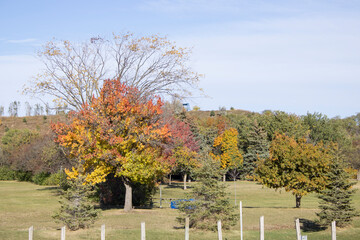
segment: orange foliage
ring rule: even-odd
[[[162,123],[160,119],[162,102],[160,98],[142,98],[136,88],[129,87],[116,80],[106,80],[98,98],[93,98],[91,105],[85,104],[80,111],[70,113],[71,124],[59,123],[53,124],[52,129],[57,135],[57,142],[70,150],[70,156],[78,160],[79,165],[72,171],[68,171],[69,176],[80,174],[86,175],[86,181],[93,183],[97,183],[105,181],[108,174],[112,173],[119,177],[125,177],[129,180],[144,183],[154,182],[160,175],[165,174],[168,170],[168,165],[166,160],[162,155],[162,146],[169,138],[170,134],[167,126]]]

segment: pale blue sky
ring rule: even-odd
[[[213,1],[209,0],[177,1],[120,1],[62,0],[24,1],[0,0],[0,104],[6,108],[12,100],[20,100],[23,108],[25,101],[36,102],[19,93],[26,82],[39,71],[41,65],[34,57],[39,46],[52,38],[76,41],[85,41],[94,36],[110,37],[112,33],[131,31],[138,35],[155,34],[165,35],[182,46],[193,47],[192,65],[195,70],[206,75],[199,84],[211,98],[197,98],[189,99],[191,106],[198,105],[202,110],[217,109],[222,106],[260,112],[266,109],[284,111],[301,115],[310,112],[320,112],[331,117],[337,116],[346,117],[360,112],[360,1],[337,1],[333,0],[321,1],[279,1],[263,0]]]

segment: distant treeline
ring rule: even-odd
[[[55,115],[61,113],[65,113],[67,110],[67,106],[57,106],[51,107],[50,104],[46,103],[39,103],[33,104],[33,105],[28,102],[25,102],[24,106],[22,105],[20,101],[14,101],[9,104],[7,110],[4,106],[0,105],[0,117],[2,116],[6,116],[17,117],[21,115],[28,116],[50,115]],[[23,107],[23,110],[21,110],[21,107]]]
[[[181,107],[170,104],[165,104],[165,114],[172,114],[189,127],[201,151],[214,151],[214,140],[227,129],[234,128],[238,131],[238,148],[243,158],[243,165],[238,169],[240,173],[239,178],[246,179],[251,179],[254,174],[257,159],[268,156],[269,144],[277,133],[284,134],[297,138],[306,138],[308,142],[315,144],[322,142],[326,144],[333,142],[337,144],[343,157],[352,169],[360,169],[360,114],[343,119],[337,118],[330,118],[320,113],[311,113],[301,116],[280,111],[265,111],[261,113],[255,113],[239,111],[213,111],[209,112],[197,111],[184,111]],[[24,172],[29,175],[57,173],[61,168],[68,168],[72,166],[72,161],[66,157],[66,150],[53,142],[54,135],[50,130],[41,132],[36,129],[18,129],[16,125],[10,128],[6,128],[0,144],[0,166],[11,170]],[[35,106],[33,114],[41,112],[41,108]],[[44,122],[42,124],[50,124]]]

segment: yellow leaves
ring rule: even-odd
[[[72,170],[65,169],[65,172],[69,179],[74,179],[78,177],[79,175],[79,171],[73,167],[72,166]]]
[[[283,134],[277,134],[271,144],[270,151],[270,157],[259,161],[257,171],[259,181],[268,186],[274,188],[284,187],[286,191],[292,191],[293,194],[302,196],[308,193],[308,192],[319,191],[325,187],[328,181],[327,174],[333,157],[332,152],[335,150],[331,144],[326,149],[323,144],[314,145],[308,142],[304,138],[296,141],[294,137],[289,137]]]
[[[117,177],[123,176],[129,179],[134,182],[138,182],[144,184],[153,184],[159,177],[164,175],[169,172],[169,166],[164,162],[159,160],[160,156],[155,150],[151,149],[147,149],[141,153],[137,152],[130,152],[126,154],[125,158],[129,160],[122,165],[120,172],[119,170],[116,175]]]
[[[135,52],[138,51],[139,51],[139,47],[138,44],[131,44],[129,47],[130,50]]]
[[[235,168],[241,165],[243,161],[243,158],[238,148],[238,133],[236,129],[235,128],[231,128],[226,130],[220,135],[216,138],[215,138],[213,146],[217,151],[220,158],[222,168],[224,169]]]
[[[95,184],[99,183],[107,181],[106,180],[106,176],[112,172],[114,171],[112,166],[107,165],[104,163],[102,163],[102,164],[86,175],[86,179],[85,180],[86,182],[90,182],[91,184]]]

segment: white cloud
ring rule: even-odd
[[[8,43],[20,44],[23,43],[30,43],[35,42],[38,40],[34,38],[27,38],[27,39],[11,40],[7,40]]]

